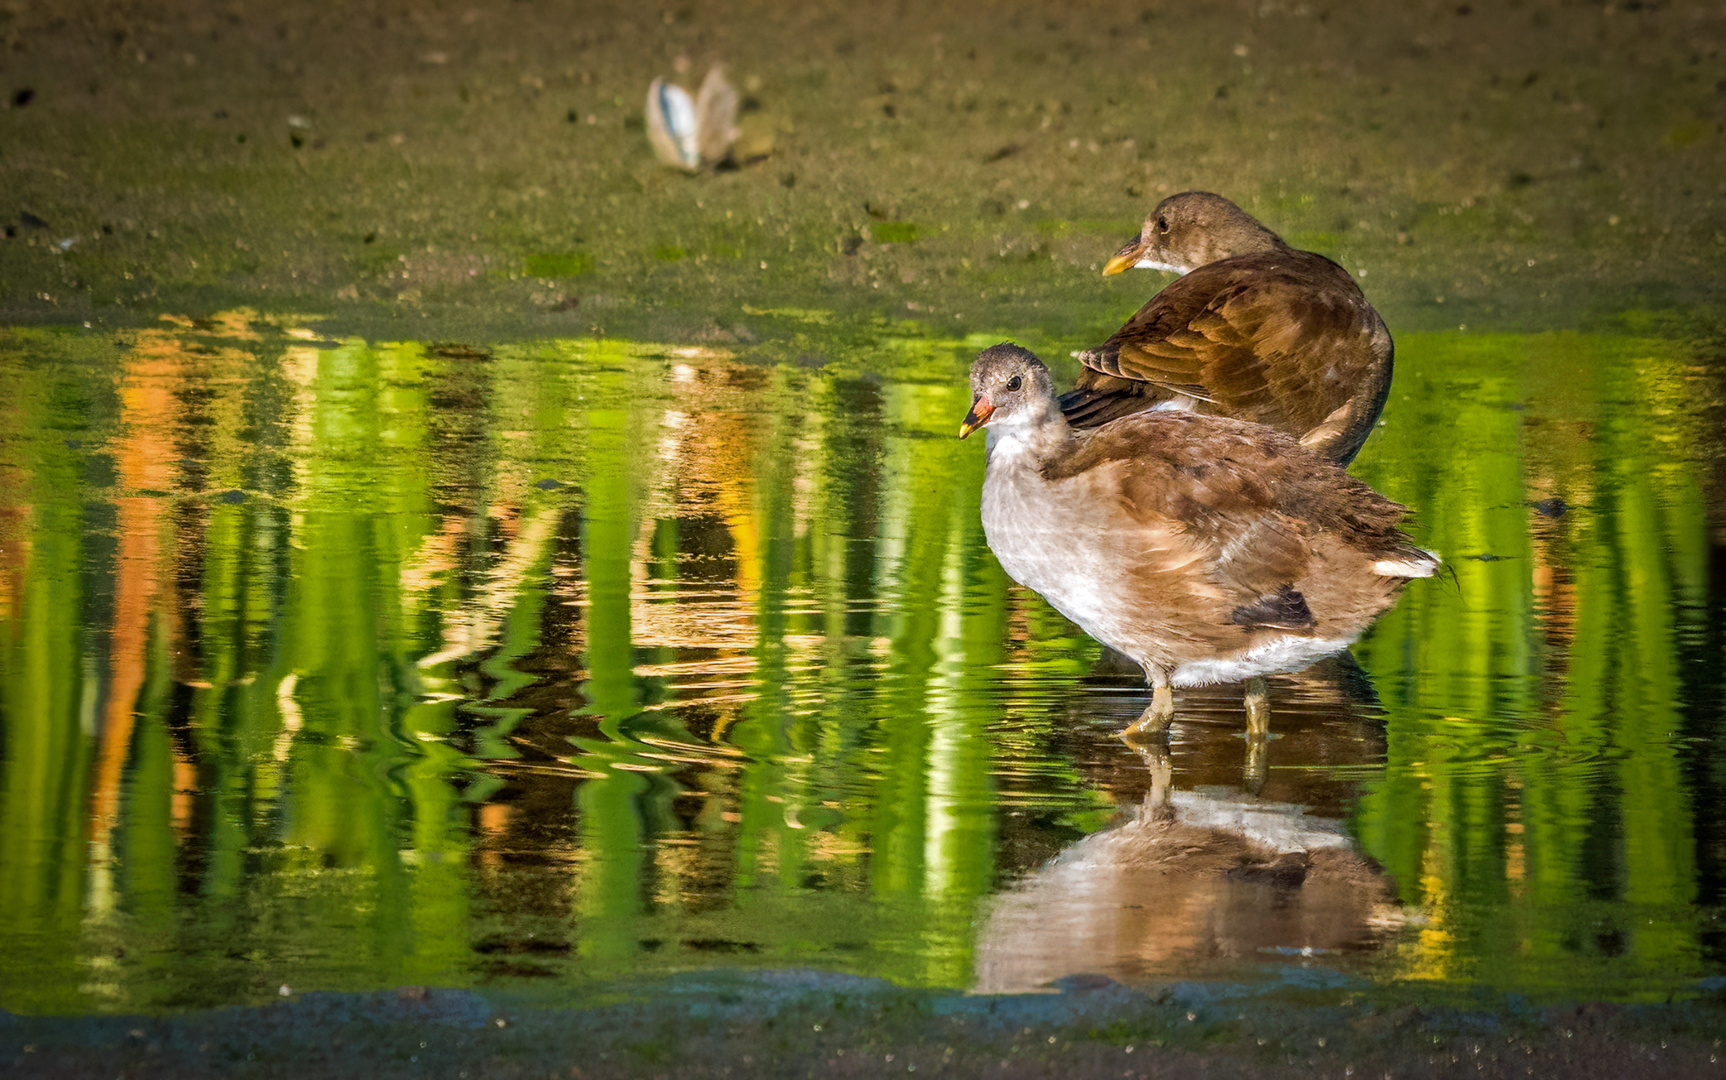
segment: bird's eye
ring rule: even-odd
[[[1022,380],[1020,376],[1015,375],[1008,381],[1006,389],[1010,392],[1014,392],[1020,390],[1022,385]]]
[[[1170,227],[1166,216],[1159,216],[1156,223],[1159,232],[1166,235],[1169,231]]]

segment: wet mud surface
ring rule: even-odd
[[[1518,1001],[1453,1003],[1362,1003],[1346,992],[1185,984],[1146,994],[1100,979],[1072,978],[1045,995],[965,996],[903,990],[880,981],[802,972],[757,976],[692,976],[652,986],[616,987],[605,1004],[567,1007],[416,987],[372,995],[313,994],[271,1006],[180,1015],[69,1020],[0,1017],[0,1058],[27,1075],[77,1077],[473,1076],[546,1077],[880,1076],[917,1073],[961,1077],[1091,1077],[1528,1076],[1701,1077],[1718,1075],[1722,1013],[1716,1003],[1673,1008],[1594,1006],[1539,1009]]]
[[[1720,77],[1726,15],[1706,4],[1253,2],[1197,7],[1162,3],[893,5],[361,4],[13,3],[0,8],[1,318],[16,321],[149,320],[165,309],[196,315],[236,303],[324,315],[331,326],[523,337],[587,333],[747,342],[771,335],[773,309],[814,308],[930,324],[941,332],[989,329],[1098,340],[1156,286],[1142,274],[1101,281],[1096,271],[1161,196],[1196,186],[1227,193],[1299,245],[1339,258],[1397,329],[1571,327],[1636,311],[1718,310],[1726,250],[1726,88]],[[643,123],[645,88],[657,76],[693,85],[721,62],[744,95],[735,169],[689,177],[654,162]]]

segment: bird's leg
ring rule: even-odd
[[[1148,820],[1163,821],[1172,819],[1174,814],[1172,803],[1172,765],[1168,746],[1163,742],[1128,742],[1145,763],[1152,783],[1142,803]]]
[[[1247,750],[1244,774],[1244,784],[1248,792],[1256,796],[1262,791],[1268,772],[1267,750],[1269,718],[1268,687],[1263,676],[1254,676],[1245,683],[1245,709],[1247,717]]]
[[[1244,701],[1248,724],[1248,737],[1263,740],[1268,736],[1269,717],[1268,684],[1262,675],[1249,678],[1244,684],[1245,696]]]
[[[1165,736],[1174,714],[1172,687],[1165,683],[1154,685],[1151,705],[1122,733],[1122,738],[1131,741],[1147,740],[1156,737]]]

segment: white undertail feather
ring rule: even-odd
[[[1254,676],[1299,671],[1321,659],[1345,649],[1359,637],[1358,632],[1342,638],[1322,639],[1293,635],[1280,636],[1237,656],[1196,659],[1181,664],[1167,677],[1170,685],[1183,688],[1241,681]]]
[[[1429,577],[1435,573],[1442,560],[1436,554],[1429,551],[1422,551],[1427,560],[1380,560],[1374,563],[1373,568],[1374,573],[1386,577],[1407,579]]]
[[[1145,411],[1192,411],[1199,400],[1192,396],[1182,394],[1158,402]]]

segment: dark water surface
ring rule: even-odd
[[[1114,736],[1148,701],[1139,679],[1098,668],[1099,647],[1001,574],[978,524],[981,440],[957,441],[974,341],[877,334],[789,364],[730,351],[587,339],[504,346],[329,341],[299,327],[239,315],[112,338],[43,328],[0,332],[0,1007],[19,1012],[130,1011],[413,984],[565,988],[620,976],[718,966],[827,968],[929,986],[1021,990],[1084,971],[1140,983],[1204,977],[1362,980],[1569,997],[1661,1000],[1726,978],[1723,558],[1708,540],[1720,389],[1689,345],[1629,334],[1403,334],[1391,405],[1352,471],[1417,510],[1416,539],[1447,557],[1448,575],[1415,584],[1346,659],[1272,681],[1273,737],[1263,761],[1248,761],[1238,687],[1182,693],[1167,761],[1142,756]],[[1151,826],[1162,776],[1175,827]]]

